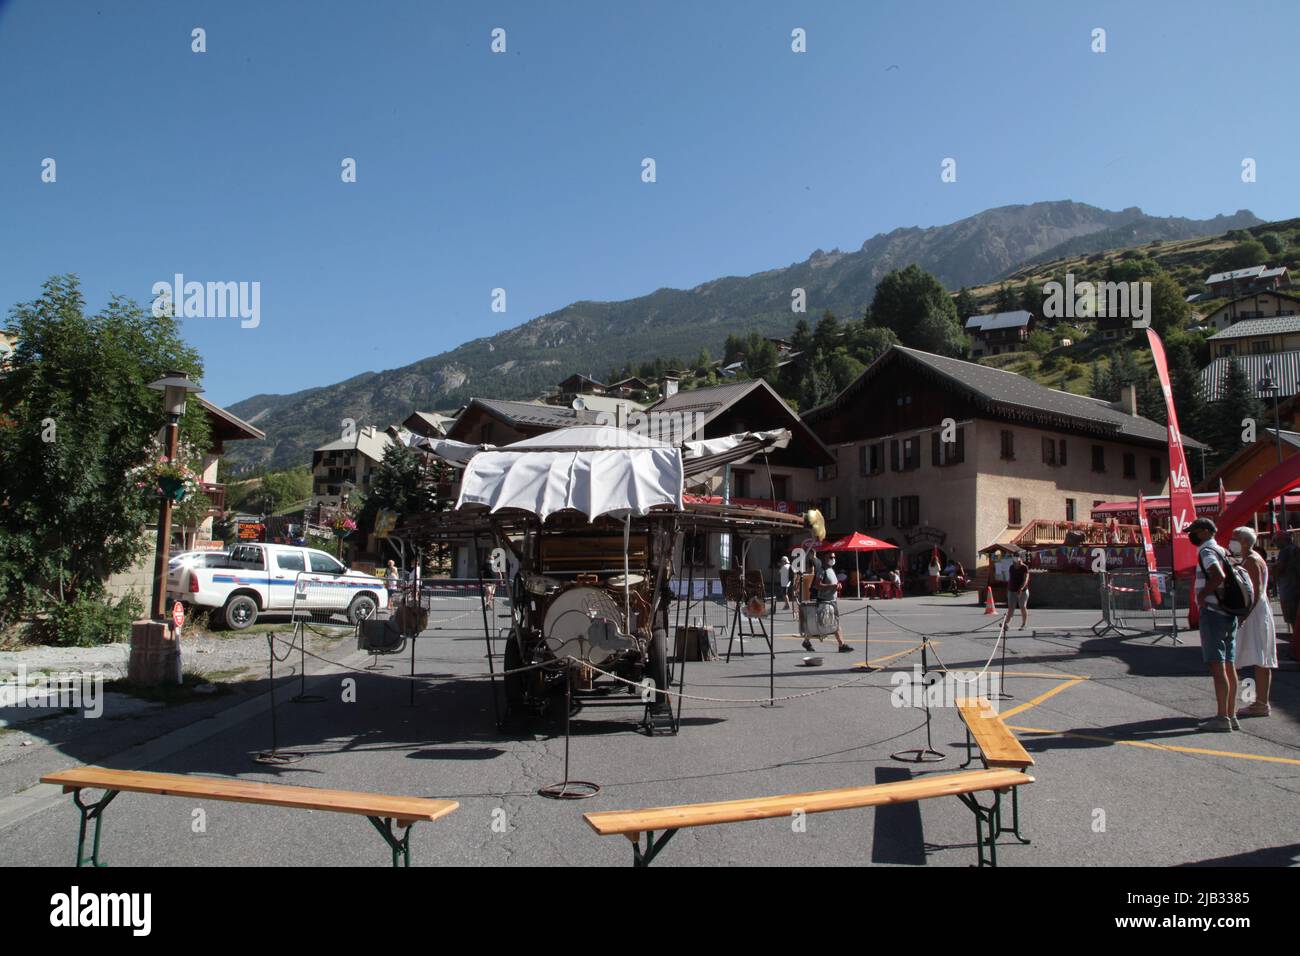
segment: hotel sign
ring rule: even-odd
[[[940,529],[929,526],[919,526],[904,534],[906,542],[911,546],[919,541],[924,541],[931,544],[940,545],[946,540],[946,533]]]

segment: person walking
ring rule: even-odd
[[[937,593],[940,586],[940,582],[941,568],[937,548],[932,554],[928,569],[928,579],[929,593]]]
[[[1218,528],[1210,518],[1197,518],[1188,527],[1186,533],[1197,550],[1197,560],[1194,596],[1200,611],[1199,628],[1203,659],[1211,674],[1215,692],[1217,711],[1216,715],[1202,722],[1202,729],[1211,732],[1229,733],[1239,728],[1235,712],[1238,684],[1234,664],[1238,619],[1221,606],[1218,593],[1228,574],[1229,554],[1213,540]]]
[[[833,613],[836,628],[834,634],[840,652],[851,652],[851,646],[844,641],[840,624],[837,599],[840,585],[835,567],[835,558],[832,554],[827,559],[814,582],[817,594],[819,624],[823,612],[829,609],[829,613]],[[805,637],[802,643],[804,649],[811,652],[814,648],[810,640]]]
[[[387,561],[384,577],[387,593],[389,606],[393,606],[393,600],[394,592],[398,590],[399,584],[399,573],[392,559]]]
[[[779,569],[779,583],[784,602],[784,609],[791,609],[791,597],[793,577],[791,563],[788,555],[783,555]]]
[[[1267,596],[1269,573],[1267,564],[1254,549],[1257,537],[1252,528],[1245,526],[1234,529],[1230,549],[1250,575],[1256,597],[1255,606],[1247,617],[1239,623],[1237,643],[1236,668],[1254,667],[1255,700],[1235,714],[1239,718],[1266,717],[1270,715],[1270,698],[1272,671],[1278,666],[1276,647],[1276,630],[1270,603]]]
[[[1016,554],[1009,570],[1007,592],[1007,610],[1003,624],[1004,628],[1009,624],[1015,610],[1019,608],[1021,616],[1020,630],[1024,630],[1028,621],[1027,609],[1029,596],[1029,569],[1022,554]]]

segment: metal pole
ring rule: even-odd
[[[166,602],[168,559],[173,498],[165,494],[161,498],[156,543],[156,551],[154,569],[152,619],[158,621],[166,621]],[[166,429],[165,446],[165,454],[169,461],[174,461],[178,450],[179,416],[170,415]]]
[[[482,573],[482,564],[479,558],[478,541],[478,534],[476,531],[472,539],[472,549],[480,592],[480,601],[491,686],[491,692],[495,723],[498,729],[502,728],[496,691],[495,676],[493,661],[493,652],[490,627],[488,619],[485,588]]]

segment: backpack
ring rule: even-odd
[[[1227,560],[1216,550],[1216,557],[1224,567],[1224,581],[1218,590],[1219,607],[1228,614],[1239,619],[1247,617],[1254,610],[1257,600],[1253,583],[1245,567]]]

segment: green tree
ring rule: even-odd
[[[1008,286],[1004,283],[999,287],[996,300],[996,307],[998,312],[1007,312],[1014,311],[1020,308],[1019,301],[1019,297],[1014,289]]]
[[[1054,341],[1052,335],[1046,331],[1041,329],[1035,329],[1027,338],[1027,348],[1041,357],[1047,356],[1054,346]]]
[[[1215,468],[1242,448],[1242,436],[1249,422],[1255,422],[1256,435],[1262,435],[1266,424],[1263,406],[1256,394],[1255,386],[1236,360],[1231,360],[1225,373],[1219,400],[1209,407],[1205,416],[1205,434],[1201,439],[1211,446],[1209,465]]]
[[[17,342],[6,372],[0,376],[0,586],[0,614],[14,617],[36,610],[100,597],[106,576],[128,569],[149,547],[144,527],[157,515],[158,499],[127,478],[128,470],[144,462],[145,449],[165,421],[159,392],[147,386],[173,369],[197,381],[203,369],[197,352],[182,342],[174,317],[156,316],[129,300],[115,296],[99,314],[88,315],[76,275],[49,278],[39,298],[11,309],[7,332]],[[192,400],[181,423],[181,439],[199,448],[207,447],[208,427],[205,412]]]
[[[879,327],[892,331],[902,345],[950,356],[959,356],[965,353],[966,343],[954,301],[935,277],[913,264],[901,270],[892,271],[882,278],[876,289],[871,308],[873,318]]]
[[[1182,328],[1191,313],[1190,306],[1181,287],[1169,274],[1162,272],[1151,280],[1150,297],[1149,301],[1151,325],[1163,338],[1171,332]]]
[[[1229,271],[1246,268],[1265,263],[1268,258],[1268,250],[1260,241],[1252,239],[1248,241],[1241,242],[1220,254],[1217,264],[1220,271]]]
[[[967,287],[963,287],[956,298],[955,303],[958,319],[963,323],[971,316],[977,314],[978,307],[974,298]]]

